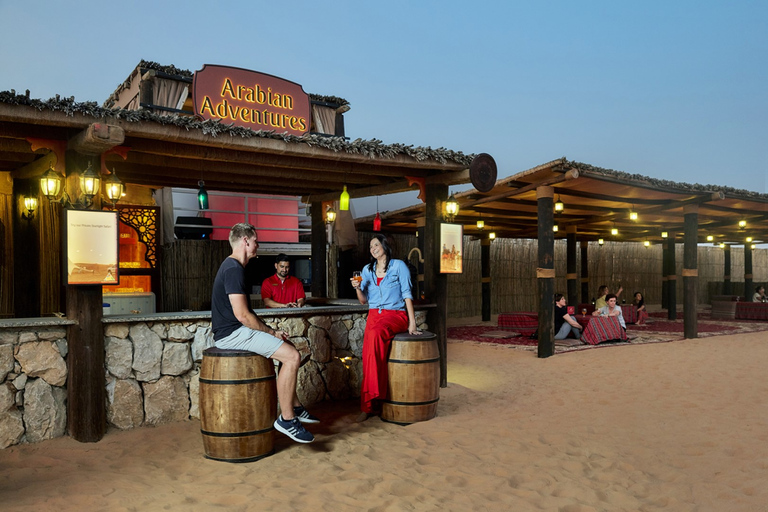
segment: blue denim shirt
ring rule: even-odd
[[[406,264],[402,260],[390,259],[388,271],[378,287],[376,283],[375,270],[371,271],[368,264],[362,270],[362,281],[360,287],[361,291],[366,295],[370,309],[389,310],[405,310],[405,299],[412,299],[410,272]]]

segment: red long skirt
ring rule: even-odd
[[[392,340],[396,334],[407,331],[408,327],[408,317],[406,312],[401,310],[383,310],[369,309],[364,337],[362,354],[363,368],[363,379],[361,393],[361,411],[369,413],[378,412],[379,404],[375,404],[374,400],[386,398],[388,381],[387,360]]]

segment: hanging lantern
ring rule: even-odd
[[[458,214],[459,208],[459,204],[455,197],[452,193],[445,204],[445,208],[446,216],[450,222]]]
[[[49,166],[49,170],[44,173],[40,179],[40,185],[42,193],[45,196],[50,200],[54,200],[58,195],[61,189],[62,181],[61,175],[54,170],[52,166]]]
[[[90,200],[96,195],[99,189],[100,181],[99,175],[92,168],[90,162],[86,170],[86,171],[81,174],[80,179],[80,185],[81,191],[86,198]]]
[[[350,198],[346,185],[343,188],[343,192],[341,193],[339,201],[339,205],[340,211],[345,211],[349,210],[349,202]]]
[[[604,239],[603,238],[600,238],[598,239],[598,243],[601,247],[604,243]]]
[[[496,233],[494,232],[490,232],[489,235],[489,239],[494,240],[496,237]]]
[[[381,231],[381,218],[379,212],[376,212],[375,219],[374,217],[373,224],[373,230],[377,232]]]
[[[205,185],[203,179],[198,182],[199,189],[197,194],[199,209],[202,210],[209,210],[209,202],[207,190],[205,189]]]
[[[106,194],[109,200],[112,202],[113,206],[118,202],[124,193],[124,185],[117,176],[114,167],[112,173],[105,181]]]
[[[665,239],[668,238],[668,232],[666,231],[662,231],[661,233],[661,237]]]
[[[326,212],[326,223],[329,224],[333,223],[335,220],[337,215],[335,211],[332,207],[328,207],[327,211]]]
[[[485,225],[483,220],[481,219],[479,220],[478,220],[476,224],[477,228],[481,230],[485,228],[484,227]]]

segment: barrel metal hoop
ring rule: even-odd
[[[265,454],[256,456],[236,459],[228,458],[222,458],[211,456],[206,454],[205,457],[207,459],[224,462],[235,463],[239,463],[254,462],[274,454],[276,450],[272,449],[272,450]]]
[[[199,381],[202,383],[216,385],[227,385],[248,384],[262,382],[276,379],[275,375],[270,376],[252,379],[232,380],[213,380],[204,378],[200,378]]]
[[[422,364],[439,362],[440,360],[438,357],[433,359],[425,360],[405,360],[393,359],[389,359],[388,362],[402,364]]]
[[[436,403],[439,401],[439,398],[431,400],[420,402],[403,402],[386,400],[382,400],[382,403],[401,406],[415,406],[428,405]]]
[[[273,426],[263,429],[254,431],[233,433],[226,433],[212,432],[201,429],[201,434],[213,437],[231,438],[240,437],[244,437],[263,434],[275,430]]]

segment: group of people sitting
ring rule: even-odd
[[[568,313],[567,306],[567,301],[564,295],[559,293],[554,296],[555,312],[554,316],[555,330],[555,340],[563,340],[572,334],[576,339],[580,339],[583,327],[579,322]],[[595,309],[591,315],[596,316],[616,316],[622,328],[626,331],[626,323],[621,308],[618,304],[618,297],[624,289],[620,286],[615,294],[609,293],[607,285],[601,285],[598,289],[599,297],[595,302]],[[648,317],[646,306],[641,292],[635,292],[633,304],[637,309],[637,325],[643,325]]]

